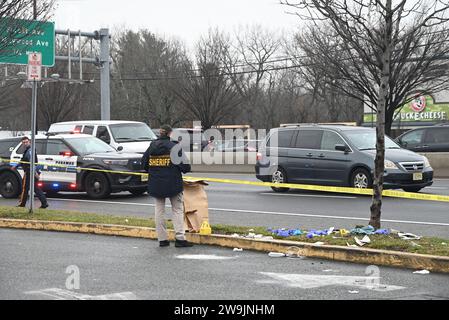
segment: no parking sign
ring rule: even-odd
[[[33,52],[28,54],[28,66],[27,70],[28,80],[31,81],[40,81],[41,79],[42,56],[43,55],[39,52]]]

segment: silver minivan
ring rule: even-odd
[[[156,135],[146,123],[133,121],[109,120],[96,120],[90,121],[87,120],[83,121],[77,121],[61,122],[52,124],[47,132],[52,133],[82,133],[92,135],[102,140],[110,145],[118,151],[136,153],[144,153],[147,149],[152,141],[157,139]]]

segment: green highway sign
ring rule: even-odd
[[[51,67],[55,65],[55,28],[53,22],[45,22],[4,18],[0,20],[0,41],[5,43],[0,43],[0,63],[9,64],[19,64],[28,65],[28,53],[35,52],[40,52],[42,55],[42,66]]]

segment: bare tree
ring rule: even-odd
[[[266,70],[274,66],[275,62],[270,61],[279,50],[281,46],[281,37],[276,33],[268,30],[259,25],[255,25],[240,30],[237,36],[237,42],[233,59],[228,58],[224,64],[230,74],[231,78],[239,93],[244,100],[244,116],[246,113],[247,121],[253,124],[262,123],[265,127],[268,123],[263,119],[266,114],[272,110],[269,106],[263,105],[264,98],[264,94],[269,88],[273,89],[273,73],[268,74]],[[245,65],[243,69],[247,73],[240,73],[242,64]],[[262,121],[257,121],[262,114]],[[228,49],[228,53],[232,51]]]
[[[235,86],[227,74],[222,64],[223,58],[223,53],[227,51],[225,36],[217,31],[210,30],[207,38],[202,38],[197,45],[196,60],[197,71],[191,65],[185,65],[185,76],[186,80],[176,88],[173,89],[177,96],[181,99],[187,112],[191,114],[194,118],[201,121],[203,127],[208,128],[219,123],[231,113],[235,112],[242,101],[236,90]]]
[[[420,91],[424,93],[434,92],[447,87],[447,60],[442,60],[449,52],[446,14],[449,4],[444,0],[397,1],[393,6],[392,0],[359,0],[355,1],[339,0],[330,1],[308,0],[287,0],[281,2],[299,10],[298,15],[314,21],[316,34],[307,39],[314,41],[313,50],[307,53],[309,57],[316,56],[316,63],[326,63],[331,70],[332,77],[336,79],[335,86],[353,97],[367,102],[377,113],[376,130],[377,134],[375,166],[373,188],[374,192],[370,223],[375,227],[380,227],[384,164],[384,141],[385,131],[389,134],[394,111],[405,103],[411,92]],[[334,50],[320,50],[320,42],[330,37],[334,38]]]
[[[174,93],[172,88],[179,82],[177,78],[183,75],[183,66],[188,59],[184,49],[179,42],[163,40],[147,30],[142,30],[137,33],[132,31],[122,31],[117,33],[113,42],[112,58],[114,63],[113,69],[114,75],[112,105],[113,116],[127,119],[147,121],[156,127],[166,122],[176,126],[185,118],[181,108],[181,103]]]

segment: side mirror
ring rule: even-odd
[[[346,153],[349,152],[349,148],[345,145],[341,144],[336,144],[335,146],[335,150],[342,151]]]
[[[117,151],[122,151],[123,150],[123,146],[118,146],[117,149]]]

